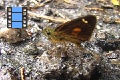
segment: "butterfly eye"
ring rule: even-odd
[[[47,31],[47,35],[50,35],[51,34],[50,31]]]

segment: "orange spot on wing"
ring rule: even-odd
[[[81,32],[81,28],[74,28],[72,31],[72,35],[76,36]]]

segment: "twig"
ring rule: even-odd
[[[35,17],[47,19],[55,22],[62,22],[63,23],[68,21],[62,18],[54,17],[53,17],[42,15],[35,13],[34,13],[30,11],[28,11],[28,13],[30,16],[34,16]]]
[[[78,4],[74,1],[70,0],[65,0],[63,1],[69,4]]]
[[[114,59],[110,60],[112,64],[120,65],[120,61],[117,59]]]
[[[118,19],[112,21],[110,20],[105,19],[103,22],[105,23],[114,24],[120,24],[120,20]]]
[[[91,8],[86,7],[83,9],[90,10],[96,10],[103,11],[103,9],[101,8],[95,8],[97,7]]]
[[[116,23],[120,23],[120,20],[115,20]]]
[[[34,9],[36,9],[45,5],[46,4],[41,3],[32,7],[27,7],[29,10]]]
[[[24,74],[25,71],[23,66],[20,70],[21,78],[21,80],[25,80],[25,72]]]

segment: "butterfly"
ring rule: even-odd
[[[52,28],[48,27],[43,30],[43,33],[48,36],[48,37],[51,41],[55,43],[62,42],[66,42],[66,41],[76,44],[80,46],[81,43],[87,41],[89,41],[94,30],[96,25],[97,20],[95,16],[93,15],[89,15],[81,17],[80,17],[64,23],[59,26],[55,28]]]

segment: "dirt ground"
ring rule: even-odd
[[[0,3],[0,80],[120,80],[120,4],[116,4],[112,2],[110,2],[114,0],[1,0]],[[81,44],[77,45],[73,43],[66,41],[65,40],[65,44],[59,43],[53,43],[48,37],[44,35],[43,30],[46,28],[52,28],[54,29],[60,25],[77,18],[79,18],[87,15],[94,15],[97,19],[97,23],[90,40],[88,41],[82,42]],[[7,28],[7,7],[15,7],[17,6],[28,7],[28,24],[27,28],[19,29],[15,29]],[[120,1],[118,0],[117,1],[120,3]],[[82,47],[77,47],[80,46]]]

